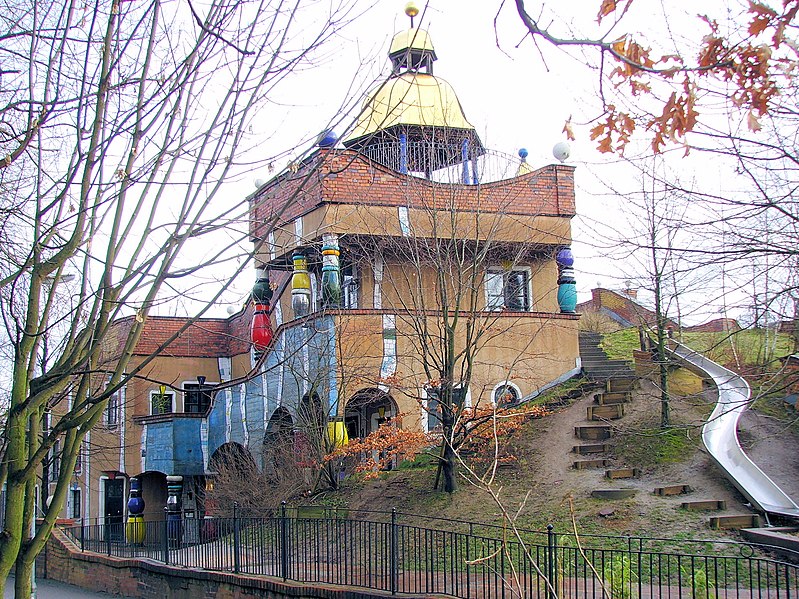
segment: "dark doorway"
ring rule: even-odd
[[[125,478],[105,479],[104,489],[105,509],[105,521],[107,533],[112,540],[120,540],[124,538],[124,500]]]

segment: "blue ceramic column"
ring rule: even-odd
[[[167,529],[168,539],[171,546],[179,546],[182,538],[182,524],[181,520],[182,516],[181,511],[180,497],[182,492],[183,480],[183,476],[167,476],[167,487],[168,495],[166,507],[167,507]]]
[[[560,310],[563,313],[575,313],[577,303],[576,282],[573,268],[574,258],[570,248],[566,247],[559,251],[556,257],[559,272],[557,297]]]

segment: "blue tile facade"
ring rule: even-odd
[[[177,413],[169,421],[146,424],[145,447],[145,470],[185,476],[204,475],[214,451],[226,443],[237,443],[247,449],[258,466],[262,466],[262,448],[265,431],[271,417],[279,407],[287,408],[295,422],[299,401],[305,393],[318,393],[333,415],[337,409],[336,362],[334,349],[336,340],[333,319],[327,315],[308,321],[305,325],[284,328],[266,358],[261,373],[245,383],[226,388],[218,392],[207,418],[182,417]],[[220,381],[231,380],[230,358],[220,358],[219,363]],[[203,426],[207,427],[207,444],[205,448],[202,431]]]

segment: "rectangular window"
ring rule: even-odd
[[[184,383],[183,387],[184,399],[184,413],[204,414],[211,408],[213,385],[194,383]]]
[[[80,446],[77,454],[76,459],[74,470],[74,474],[78,475],[82,473],[83,459],[83,455],[84,447],[82,442]]]
[[[60,440],[56,440],[51,450],[50,471],[50,482],[57,482],[59,477],[61,458],[61,444]]]
[[[358,285],[357,272],[354,264],[344,262],[341,267],[342,293],[343,291],[342,303],[342,307],[346,309],[354,309],[358,308]]]
[[[428,398],[425,405],[426,410],[427,422],[426,432],[430,432],[440,430],[441,426],[441,409],[438,391],[437,389],[427,389],[426,392]]]
[[[120,401],[120,395],[121,391],[119,390],[110,395],[108,399],[104,417],[105,423],[108,427],[116,427],[119,423]]]
[[[71,488],[70,507],[70,517],[74,519],[81,519],[81,492],[80,488]]]
[[[159,391],[150,391],[150,415],[168,414],[173,412],[174,400],[174,393],[165,391],[162,393]]]
[[[528,311],[531,309],[530,292],[530,275],[528,270],[523,269],[515,270],[490,270],[485,274],[484,283],[486,298],[486,310]]]

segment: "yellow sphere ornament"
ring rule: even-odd
[[[412,18],[418,15],[419,10],[415,3],[411,1],[406,4],[405,9],[405,14]]]

